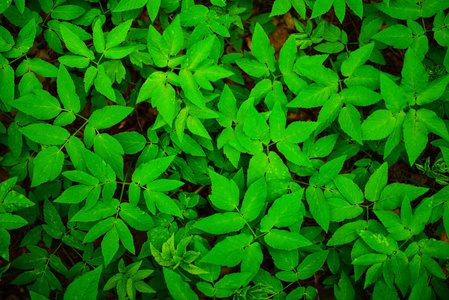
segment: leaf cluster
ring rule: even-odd
[[[0,286],[24,286],[30,299],[138,299],[311,299],[330,297],[337,299],[428,299],[447,298],[449,207],[448,167],[449,161],[448,103],[449,65],[449,2],[445,0],[386,0],[370,3],[360,0],[278,0],[272,1],[228,0],[195,1],[191,0],[19,0],[0,2],[0,167]],[[280,46],[275,37],[283,30],[289,33]]]

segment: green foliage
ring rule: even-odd
[[[232,0],[195,1],[191,0],[33,1],[0,1],[0,109],[2,116],[0,130],[0,285],[20,286],[31,299],[119,299],[314,299],[318,298],[427,299],[447,298],[449,207],[449,134],[448,130],[449,36],[448,0],[397,1],[327,0],[286,0],[264,1]],[[277,39],[287,29],[289,35],[280,46]]]

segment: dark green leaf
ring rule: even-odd
[[[102,270],[101,264],[99,267],[92,271],[84,273],[76,278],[68,287],[64,295],[64,300],[72,299],[87,300],[96,298],[98,293],[99,288],[98,285]]]
[[[191,289],[188,283],[183,281],[181,276],[173,271],[167,268],[163,268],[164,277],[166,282],[168,283],[167,286],[172,297],[176,300],[191,300],[198,299],[198,297]]]

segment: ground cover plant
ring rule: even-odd
[[[449,21],[447,0],[277,0],[273,1],[227,0],[196,1],[192,0],[17,0],[0,2],[0,259],[0,297],[49,299],[436,299],[448,296],[449,222],[449,144],[448,121]]]

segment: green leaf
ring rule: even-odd
[[[384,157],[387,157],[395,148],[398,144],[402,141],[403,135],[402,129],[404,120],[406,116],[406,112],[402,111],[400,113],[395,116],[396,120],[395,128],[388,138],[386,144],[385,143]]]
[[[210,81],[215,82],[220,79],[232,76],[234,73],[220,66],[212,65],[204,62],[201,66],[196,69],[194,76],[199,85],[204,89],[213,90],[213,86],[211,85]]]
[[[340,157],[330,160],[320,167],[319,172],[315,173],[310,179],[310,185],[320,187],[325,185],[331,181],[334,177],[336,177],[343,167],[343,165],[346,159],[346,156],[340,156]]]
[[[282,110],[280,102],[276,102],[270,116],[269,121],[270,137],[273,142],[277,142],[281,140],[285,135],[286,120],[286,116],[283,110]]]
[[[381,93],[386,105],[387,109],[393,113],[397,113],[404,109],[407,103],[406,95],[405,94],[401,87],[397,86],[389,77],[382,73],[380,76]]]
[[[5,228],[0,227],[0,258],[1,256],[4,260],[9,261],[9,252],[10,240],[10,236],[8,232]]]
[[[365,63],[369,58],[374,48],[374,43],[370,43],[350,53],[349,57],[342,63],[341,68],[341,72],[343,76],[350,77],[354,72],[357,68],[365,64]]]
[[[270,254],[273,259],[275,266],[281,270],[285,271],[289,271],[294,269],[294,268],[298,266],[299,262],[299,253],[297,249],[289,251],[282,250],[272,249],[268,248]]]
[[[137,99],[137,103],[148,100],[152,97],[154,91],[158,86],[166,81],[166,77],[165,73],[157,71],[153,73],[146,79],[141,88]]]
[[[116,222],[116,226],[120,240],[125,248],[130,252],[135,255],[135,249],[134,245],[133,236],[129,230],[127,226],[121,219],[117,219]]]
[[[23,136],[19,129],[18,123],[14,122],[9,125],[8,129],[8,133],[7,144],[15,157],[19,157],[22,151],[23,145]]]
[[[253,239],[251,235],[245,234],[240,234],[232,236],[228,236],[223,240],[217,243],[200,261],[201,262],[224,266],[233,267],[239,264],[242,260],[244,258],[245,252],[243,248],[250,245],[250,244]]]
[[[325,262],[329,252],[328,250],[322,250],[324,251],[320,251],[312,253],[306,256],[306,257],[300,264],[297,268],[297,275],[299,279],[304,280],[309,278],[313,276],[315,272],[316,272],[321,269]]]
[[[9,230],[17,229],[24,226],[28,224],[28,222],[23,218],[17,215],[14,215],[10,213],[3,213],[5,214],[1,214],[0,224],[0,228],[3,228]]]
[[[12,67],[8,65],[1,68],[0,69],[0,80],[2,83],[0,86],[0,99],[7,108],[9,108],[11,104],[10,102],[14,101],[15,86],[14,82],[15,78],[14,71]]]
[[[386,238],[383,234],[378,233],[374,233],[370,231],[360,230],[358,233],[365,243],[373,249],[374,251],[382,253],[389,255],[393,255],[394,252],[398,250],[397,243],[396,245],[389,243],[394,240]]]
[[[307,156],[303,153],[298,145],[290,142],[286,140],[282,140],[276,144],[276,146],[280,153],[284,155],[286,159],[294,163],[299,166],[311,166],[311,162],[308,160]]]
[[[10,102],[11,105],[23,112],[37,118],[41,120],[48,120],[53,118],[57,116],[61,111],[61,109],[59,101],[49,93],[43,90],[34,90],[32,94],[30,93],[15,100]]]
[[[416,160],[425,148],[427,146],[428,138],[428,132],[425,125],[418,117],[415,109],[410,109],[407,113],[403,125],[403,129],[405,146],[409,159],[410,165],[413,165]]]
[[[320,133],[332,123],[337,117],[342,107],[343,103],[343,99],[337,94],[335,94],[325,103],[320,111],[317,121],[321,123],[317,128],[315,134],[316,136]]]
[[[190,70],[186,69],[182,69],[179,73],[179,81],[182,89],[187,97],[187,99],[200,108],[205,108],[205,103],[204,98],[201,92],[198,88],[198,85],[195,80]]]
[[[61,63],[67,66],[74,68],[78,68],[82,69],[88,67],[90,62],[89,58],[87,57],[80,56],[76,55],[63,55],[65,56],[61,56],[58,58]]]
[[[240,211],[246,221],[250,222],[257,218],[259,215],[266,202],[267,190],[266,179],[262,177],[250,185],[248,189],[245,194]]]
[[[168,196],[160,192],[151,192],[150,194],[153,198],[156,205],[159,211],[160,211],[167,214],[176,216],[183,219],[183,215],[175,201]],[[147,205],[148,207],[148,202]]]
[[[204,126],[200,119],[194,116],[190,115],[187,118],[186,124],[188,129],[193,133],[206,139],[211,140],[211,138],[207,130]]]
[[[106,97],[115,102],[116,100],[116,96],[113,88],[112,87],[112,83],[110,79],[106,74],[103,65],[99,65],[98,68],[98,72],[96,77],[94,81],[94,84],[97,91]]]
[[[353,86],[346,89],[344,89],[339,93],[343,100],[346,104],[350,104],[358,106],[369,106],[378,102],[383,98],[379,94],[368,88],[363,86]]]
[[[103,53],[105,50],[105,42],[104,33],[102,29],[102,26],[103,24],[100,19],[98,19],[93,27],[93,40],[95,48],[98,53]]]
[[[101,248],[104,259],[104,263],[105,267],[111,262],[114,256],[117,252],[119,248],[119,237],[118,232],[116,228],[116,226],[113,226],[105,235],[102,240],[101,244]]]
[[[312,19],[320,16],[327,12],[331,7],[333,3],[333,0],[317,0],[314,5],[311,17]]]
[[[40,75],[46,77],[57,77],[58,75],[58,69],[53,65],[39,58],[33,58],[35,59],[30,59],[28,60],[30,69]]]
[[[425,88],[427,86],[428,78],[429,77],[421,61],[416,54],[412,49],[408,49],[405,55],[404,60],[403,68],[401,73],[402,77],[401,86],[405,91],[407,93],[413,95],[421,93]],[[414,102],[409,104],[414,105]]]
[[[26,53],[33,45],[34,40],[36,35],[36,22],[34,18],[33,18],[21,29],[17,37],[16,43],[15,47],[22,53]]]
[[[443,271],[439,264],[429,256],[425,254],[423,254],[422,257],[422,262],[430,274],[435,275],[435,276],[444,280],[446,279],[446,276]]]
[[[344,49],[344,44],[340,43],[342,42],[336,41],[338,42],[328,42],[322,43],[318,45],[313,47],[314,50],[324,53],[329,53],[329,54],[342,52]]]
[[[259,78],[261,77],[268,76],[270,75],[268,67],[264,64],[255,60],[245,59],[240,59],[236,61],[236,64],[246,73],[251,76]]]
[[[145,6],[146,3],[147,5],[148,0],[121,0],[119,4],[112,10],[115,12],[123,12],[136,9],[139,9]]]
[[[320,188],[317,188],[310,186],[306,190],[306,199],[309,206],[310,212],[313,217],[323,230],[328,231],[330,222],[330,215],[329,206]]]
[[[274,16],[281,15],[285,14],[285,13],[291,9],[291,4],[290,0],[276,0],[273,5],[272,10],[269,16],[270,18]]]
[[[362,19],[363,17],[363,7],[364,5],[362,0],[345,0],[348,7],[352,9],[355,14],[360,18]]]
[[[410,28],[404,25],[401,24],[397,25],[390,26],[376,34],[372,38],[376,40],[399,49],[406,49],[412,44],[413,40],[413,34]]]
[[[256,275],[260,269],[261,263],[262,265],[264,255],[263,254],[260,243],[256,242],[253,243],[245,248],[245,252],[244,257],[241,263],[241,267],[240,268],[242,273],[245,272],[253,274],[251,275]],[[246,281],[246,283],[250,283],[249,282],[253,277],[254,276],[250,276]]]
[[[68,286],[66,291],[64,295],[64,300],[74,299],[85,300],[96,299],[99,289],[98,285],[102,270],[102,266],[101,265],[92,271],[83,273],[83,274],[75,278],[75,280]]]
[[[141,184],[139,185],[144,185],[158,178],[162,174],[163,174],[172,162],[175,156],[168,156],[170,157],[165,157],[154,159],[147,163],[141,164],[134,172],[132,176],[132,181]]]
[[[182,181],[166,179],[160,179],[151,182],[147,184],[147,188],[151,190],[152,191],[162,192],[171,191],[177,189],[183,185],[184,184]]]
[[[254,33],[252,38],[251,47],[252,53],[261,63],[266,64],[271,71],[275,71],[275,64],[274,49],[271,45],[268,37],[260,24],[256,22]]]
[[[262,114],[258,113],[254,107],[250,107],[248,110],[243,127],[244,132],[251,138],[261,140],[264,144],[268,144],[270,139],[269,134],[269,127],[265,118]]]
[[[101,134],[97,134],[94,139],[94,150],[96,154],[102,158],[105,162],[111,166],[115,173],[119,178],[123,180],[124,163],[122,155],[125,153],[119,142],[108,134],[103,133]]]
[[[210,54],[215,38],[215,36],[211,36],[207,38],[196,43],[190,47],[188,48],[187,52],[188,64],[188,68],[192,70],[196,69]]]
[[[37,143],[49,145],[61,145],[65,143],[68,138],[69,138],[70,134],[67,130],[63,128],[58,126],[54,126],[46,123],[33,123],[33,124],[23,127],[19,129],[21,133],[25,135],[28,138]]]
[[[132,23],[132,19],[127,21],[117,26],[108,33],[106,40],[106,44],[105,48],[108,49],[112,48],[120,44],[125,41],[126,37],[128,34],[130,27]]]
[[[61,237],[64,232],[65,234],[66,229],[57,210],[49,200],[45,199],[44,202],[44,218],[45,222],[49,225],[43,225],[45,230],[45,226],[49,226],[53,227],[59,231],[61,235],[60,235]]]
[[[89,124],[98,130],[108,128],[113,126],[120,122],[133,111],[133,107],[127,107],[115,105],[111,106],[107,106],[101,109],[95,110],[92,114],[89,119]]]
[[[438,117],[436,113],[434,111],[423,108],[421,108],[416,112],[416,116],[418,120],[424,124],[428,131],[438,135],[444,139],[449,141],[449,134],[446,126],[442,119]]]
[[[168,47],[167,42],[159,33],[153,26],[150,26],[148,31],[147,44],[148,51],[149,51],[156,66],[161,67],[166,67],[169,60],[169,51]]]
[[[359,238],[359,236],[358,231],[366,228],[367,222],[363,220],[359,220],[354,222],[348,223],[343,225],[339,228],[336,231],[332,236],[327,243],[328,246],[335,246],[347,244]]]
[[[44,31],[43,35],[49,46],[49,47],[57,53],[62,55],[63,53],[63,51],[61,41],[58,35],[53,31],[54,30],[48,29]]]
[[[277,199],[276,199],[270,208],[267,215],[265,215],[261,221],[260,225],[260,229],[262,232],[266,232],[270,230],[274,227],[287,227],[295,223],[301,216],[300,208],[302,206],[300,194],[303,191],[285,195]]]
[[[351,104],[347,104],[346,106],[341,109],[338,120],[342,130],[358,143],[363,144],[362,138],[361,123],[361,119],[359,111]]]
[[[53,19],[64,20],[71,20],[75,19],[79,17],[85,13],[85,9],[80,6],[74,5],[61,5],[54,8],[51,12],[51,16]]]
[[[422,253],[425,254],[429,255],[430,257],[442,259],[448,259],[449,257],[449,244],[441,240],[429,239],[423,239],[418,242],[418,244],[419,248]]]
[[[244,226],[246,224],[245,219],[242,218],[242,215],[236,212],[226,212],[224,213],[217,213],[201,219],[195,223],[194,227],[202,230],[206,232],[218,235],[221,234],[225,234],[241,230]]]
[[[327,86],[332,85],[336,86],[337,81],[338,83],[339,78],[338,74],[333,70],[322,65],[311,64],[306,61],[302,60],[301,62],[299,59],[295,65],[301,74],[316,82]]]
[[[154,0],[156,1],[147,2],[147,8],[150,19],[154,22],[159,12],[159,11],[161,4],[161,0]]]
[[[385,138],[389,136],[392,132],[396,124],[396,120],[393,115],[389,110],[379,109],[374,112],[363,122],[361,127],[363,140],[380,140]]]
[[[344,221],[346,219],[351,219],[355,218],[363,213],[363,209],[360,206],[352,204],[348,201],[341,198],[334,197],[327,199],[330,210],[330,217],[331,221],[338,222]]]
[[[315,130],[319,124],[316,122],[309,122],[297,121],[289,124],[285,131],[284,139],[285,137],[289,142],[294,143],[301,143],[307,140],[309,137]]]
[[[368,200],[373,202],[379,200],[383,189],[384,189],[387,184],[388,178],[388,164],[384,163],[372,174],[367,183],[365,187],[365,196]]]
[[[359,186],[350,179],[344,176],[337,176],[337,177],[333,179],[333,181],[337,187],[340,193],[352,204],[360,204],[364,202],[364,196]]]
[[[147,142],[144,136],[137,132],[122,132],[112,136],[120,143],[124,150],[125,155],[126,154],[135,154],[141,151],[145,146]]]
[[[352,264],[356,265],[369,266],[373,265],[377,263],[382,263],[386,260],[388,256],[385,254],[369,253],[356,258],[352,261]]]
[[[154,91],[152,101],[153,106],[157,107],[158,111],[164,119],[170,127],[172,124],[175,116],[176,102],[175,96],[176,94],[174,88],[169,84],[160,84]]]
[[[129,55],[135,51],[137,47],[133,46],[126,46],[122,47],[120,46],[116,46],[118,47],[111,48],[105,51],[104,53],[104,57],[112,59],[121,59]]]
[[[211,179],[212,185],[212,193],[209,197],[213,205],[220,209],[228,211],[232,211],[238,206],[239,202],[239,190],[237,185],[234,181],[227,178],[209,169],[209,175]]]
[[[60,99],[63,104],[65,109],[78,113],[81,109],[80,105],[80,101],[79,97],[76,92],[75,85],[70,75],[67,71],[63,64],[61,64],[59,70],[57,81],[57,89]]]
[[[123,220],[133,228],[137,230],[143,231],[147,231],[153,227],[154,225],[153,219],[145,212],[141,210],[136,206],[129,203],[122,203],[121,205],[120,216]]]
[[[63,40],[68,50],[73,53],[79,55],[84,56],[94,61],[95,57],[95,56],[93,52],[87,48],[85,44],[78,36],[65,26],[66,25],[61,24],[60,27],[61,32]]]
[[[422,105],[427,104],[439,99],[443,94],[446,89],[446,88],[449,83],[449,76],[447,75],[446,75],[442,77],[437,79],[436,79],[429,83],[427,87],[420,93],[417,96],[416,102],[418,105]]]
[[[46,182],[56,179],[62,170],[64,159],[64,155],[62,151],[56,147],[49,147],[39,152],[34,161],[34,173],[31,186],[34,187]],[[27,127],[32,126],[31,124]]]
[[[285,230],[271,229],[264,237],[265,242],[271,247],[281,250],[293,250],[298,248],[305,247],[312,245],[312,244],[307,238],[296,232],[287,231]]]
[[[345,272],[341,272],[341,276],[339,281],[338,284],[334,284],[334,293],[336,297],[338,300],[342,300],[346,299],[350,300],[354,299],[355,295],[355,291],[353,286],[351,282]]]
[[[15,191],[10,191],[2,201],[3,201],[0,205],[0,211],[5,212],[12,212],[20,210],[34,205],[36,204],[25,197],[25,196]],[[7,182],[10,181],[10,183],[15,182],[9,180],[5,181]],[[4,198],[1,195],[0,198]],[[9,188],[6,189],[9,190]]]
[[[169,290],[171,296],[176,300],[189,300],[198,299],[198,297],[191,289],[188,283],[183,281],[181,276],[173,271],[167,268],[163,268],[164,277],[166,282],[168,283],[167,286]]]
[[[442,0],[428,0],[422,3],[422,15],[424,18],[428,18],[433,16],[437,13],[446,9],[449,8],[449,4],[446,1]]]
[[[111,217],[104,220],[102,220],[95,224],[89,231],[85,236],[83,240],[83,243],[89,243],[94,241],[107,232],[114,226],[115,222],[115,218]]]
[[[297,48],[294,36],[290,36],[284,44],[281,49],[279,59],[279,68],[282,73],[292,72],[294,64],[296,58]],[[287,1],[290,6],[290,1],[288,0],[281,0],[283,1]],[[279,1],[280,0],[277,0],[275,3]],[[274,12],[274,7],[273,10]]]
[[[88,209],[83,208],[74,215],[70,220],[72,222],[91,222],[101,220],[117,213],[117,209],[114,205],[110,203],[106,204],[102,202],[97,202],[92,208]]]
[[[181,19],[181,25],[184,27],[188,27],[195,26],[207,20],[208,16],[209,10],[206,6],[202,5],[192,5],[188,10],[184,10],[180,15]]]

